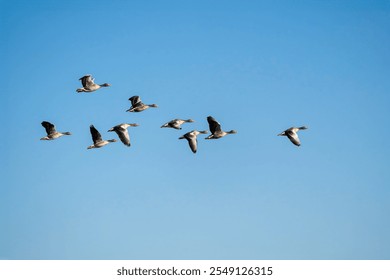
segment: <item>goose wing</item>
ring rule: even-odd
[[[196,153],[197,151],[197,138],[195,137],[193,138],[187,139],[189,143],[189,145],[193,153]]]
[[[213,133],[217,132],[221,131],[221,127],[220,123],[213,118],[214,117],[209,116],[208,118],[207,116],[207,120],[209,124],[209,128],[212,134],[215,134]]]
[[[130,139],[129,135],[128,130],[120,126],[116,126],[114,130],[117,134],[121,141],[121,142],[127,146],[130,146]]]
[[[178,119],[174,119],[168,122],[169,125],[174,125],[178,123]]]
[[[51,123],[46,121],[44,121],[40,124],[45,128],[47,135],[48,135],[52,134],[56,132],[55,126]]]
[[[289,139],[294,145],[299,146],[301,145],[298,135],[298,134],[291,130],[287,130],[285,133],[286,135]]]
[[[171,120],[168,124],[169,126],[175,128],[179,129],[181,124],[183,123],[183,121],[179,119],[173,119],[175,120]]]
[[[91,75],[86,75],[79,79],[80,81],[81,79],[82,86],[85,88],[87,88],[93,85],[94,83]]]
[[[130,100],[133,107],[134,107],[138,106],[142,104],[142,102],[139,96],[133,96],[128,99]]]
[[[92,139],[94,143],[95,144],[102,141],[102,139],[101,135],[97,129],[92,125],[90,126],[90,130],[92,137]]]
[[[193,153],[196,153],[197,151],[197,139],[196,135],[193,135],[190,131],[188,134],[187,132],[184,136],[188,141],[190,147]]]

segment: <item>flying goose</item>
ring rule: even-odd
[[[118,125],[117,125],[108,130],[108,132],[110,132],[115,131],[124,145],[128,146],[132,145],[130,143],[130,139],[129,134],[127,128],[130,127],[135,127],[140,125],[134,123],[134,124],[123,123]]]
[[[192,131],[187,133],[180,137],[178,138],[181,139],[186,139],[188,142],[191,149],[193,153],[196,153],[197,151],[197,135],[202,134],[206,134],[209,132],[207,131],[202,131],[192,130]]]
[[[223,131],[219,122],[214,119],[213,117],[209,116],[208,115],[207,120],[209,124],[209,128],[211,132],[211,135],[210,135],[204,139],[218,139],[227,135],[228,134],[235,134],[238,132],[234,130],[227,131]]]
[[[302,130],[309,129],[305,126],[301,126],[303,127],[292,127],[286,130],[279,134],[277,135],[280,136],[287,136],[292,143],[297,146],[300,146],[300,140],[299,140],[297,132],[300,130]]]
[[[94,144],[87,147],[87,149],[100,148],[110,143],[110,142],[114,142],[118,141],[114,139],[108,140],[102,140],[101,134],[99,132],[92,124],[90,127],[90,130]]]
[[[58,138],[64,135],[71,135],[71,133],[69,132],[57,132],[54,125],[52,123],[45,121],[44,121],[40,124],[45,128],[47,135],[39,140],[53,140]]]
[[[108,87],[111,85],[107,83],[101,84],[95,84],[94,81],[94,77],[93,79],[91,75],[86,75],[81,78],[80,79],[83,87],[76,90],[78,93],[85,92],[92,92],[97,90],[101,88],[102,87]]]
[[[154,108],[159,107],[155,104],[153,104],[147,105],[143,103],[142,102],[139,96],[133,96],[128,99],[130,100],[132,105],[130,109],[126,110],[126,112],[140,112],[145,110],[149,108],[149,107],[153,107]]]
[[[166,128],[183,129],[180,126],[184,123],[190,122],[194,122],[194,120],[190,119],[185,120],[181,119],[175,119],[168,122],[161,126],[161,128]]]

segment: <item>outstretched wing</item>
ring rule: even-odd
[[[209,116],[208,115],[207,120],[209,124],[209,128],[212,134],[213,134],[218,131],[218,132],[221,131],[221,127],[220,123],[213,118],[214,117]]]
[[[93,85],[94,83],[91,75],[86,75],[79,79],[80,81],[81,79],[82,86],[85,88],[87,88]]]
[[[195,137],[191,137],[193,138],[187,138],[187,139],[189,143],[189,145],[193,153],[196,153],[197,151],[197,138]]]
[[[182,136],[184,138],[188,141],[190,147],[193,153],[196,153],[197,151],[197,138],[195,134],[194,135],[193,131],[187,133]]]
[[[46,121],[44,121],[40,124],[45,128],[47,135],[48,135],[52,134],[56,132],[55,126],[51,123]]]
[[[95,144],[102,141],[102,139],[101,135],[96,128],[92,125],[90,126],[90,130],[92,137],[92,139],[94,143]]]
[[[300,146],[301,145],[300,142],[298,135],[298,134],[290,130],[289,130],[285,132],[287,136],[292,143],[297,146]]]
[[[141,100],[139,96],[133,96],[128,99],[130,100],[133,107],[134,107],[138,106],[142,104]]]
[[[115,126],[115,131],[123,144],[127,145],[125,146],[130,146],[130,139],[129,135],[128,130],[123,128],[124,127],[118,126],[116,128]]]
[[[168,123],[170,127],[176,128],[177,129],[181,129],[180,126],[183,122],[179,119],[176,119],[172,120]]]

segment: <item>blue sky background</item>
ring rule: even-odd
[[[390,259],[390,151],[389,147],[390,101],[390,1],[99,1],[2,1],[0,5],[1,26],[0,67],[2,128],[1,132],[0,259]],[[213,115],[226,130],[235,129],[239,134],[208,142],[200,136],[198,154],[192,154],[186,142],[176,138],[193,129],[208,129],[206,116]],[[107,129],[122,122],[138,122],[140,127],[129,128],[132,144],[129,149],[119,142],[94,150],[85,149],[92,143],[88,125],[94,124],[104,138],[118,138]],[[109,82],[112,86],[93,93],[77,94],[78,78],[91,73],[98,83]],[[59,131],[71,131],[74,135],[53,141],[39,141],[46,134],[40,123],[44,120],[54,123]],[[160,107],[137,114],[124,112],[131,106],[128,97],[139,94],[145,103],[156,103]],[[310,128],[300,133],[302,147],[295,147],[286,138],[275,136],[286,128],[302,125]],[[192,118],[197,122],[184,125],[182,131],[160,129],[160,125],[174,118]]]

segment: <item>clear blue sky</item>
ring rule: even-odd
[[[2,1],[0,5],[1,117],[0,255],[0,259],[390,259],[390,151],[389,146],[390,128],[390,1],[49,1]],[[191,129],[208,129],[206,118],[211,114],[226,130],[235,129],[239,133],[214,141],[207,141],[200,134],[198,153],[193,155],[186,142],[177,138]],[[93,123],[105,138],[118,138],[107,129],[124,122],[138,122],[139,127],[129,129],[133,145],[129,149],[119,142],[100,149],[86,150],[92,141],[88,127]],[[78,78],[91,73],[98,83],[109,83],[113,85],[93,93],[77,94]],[[70,131],[74,134],[54,141],[39,141],[46,134],[40,123],[44,120],[53,122],[59,131]],[[160,107],[136,114],[124,112],[131,106],[128,97],[139,94],[145,103],[156,103]],[[310,127],[300,133],[302,147],[295,147],[286,138],[275,136],[286,128],[302,125]],[[193,118],[196,122],[184,125],[182,131],[159,128],[162,124],[174,118]]]

